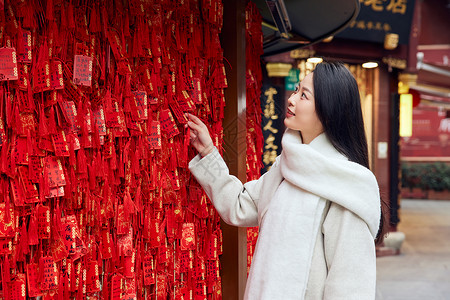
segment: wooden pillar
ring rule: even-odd
[[[374,159],[373,170],[378,181],[381,196],[385,201],[389,202],[390,196],[390,177],[389,152],[390,129],[390,88],[389,75],[388,70],[384,67],[375,68],[374,85],[374,120],[373,141]],[[383,150],[387,144],[387,148],[385,152],[379,150]]]
[[[223,1],[224,7],[224,24],[221,35],[221,42],[224,49],[224,56],[228,62],[225,66],[227,75],[228,87],[225,91],[226,104],[223,124],[224,132],[224,158],[232,174],[238,177],[242,182],[246,182],[246,118],[245,114],[246,102],[245,25],[245,1],[233,0]],[[247,244],[246,229],[230,226],[222,222],[223,238],[223,254],[221,259],[222,273],[222,283],[223,299],[243,299],[247,275]]]

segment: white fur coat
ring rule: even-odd
[[[321,134],[309,144],[303,144],[298,131],[287,130],[282,139],[283,151],[270,170],[258,180],[252,181],[243,185],[236,177],[230,175],[225,163],[216,150],[205,158],[195,157],[189,164],[190,170],[203,187],[221,216],[227,223],[238,226],[260,226],[260,231],[245,292],[245,299],[375,299],[376,268],[374,239],[378,230],[380,215],[380,207],[378,186],[374,176],[368,169],[349,161],[333,147],[325,134]]]

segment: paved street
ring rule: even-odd
[[[402,200],[401,205],[399,231],[404,232],[406,237],[401,249],[401,255],[377,258],[377,300],[450,300],[450,201],[412,200]]]

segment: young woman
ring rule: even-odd
[[[358,300],[375,299],[376,269],[375,239],[382,237],[380,222],[380,196],[376,179],[369,169],[367,146],[357,84],[351,73],[340,63],[325,62],[317,65],[313,72],[306,76],[289,99],[284,122],[287,128],[282,140],[283,151],[270,170],[259,179],[243,184],[234,176],[229,175],[227,166],[213,145],[206,126],[197,117],[190,115],[188,125],[191,129],[191,143],[199,153],[189,164],[190,170],[204,189],[225,222],[237,226],[259,226],[259,235],[245,291],[245,299],[353,299]]]

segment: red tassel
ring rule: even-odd
[[[100,32],[101,30],[101,25],[100,20],[97,14],[97,9],[100,9],[96,6],[98,5],[93,5],[91,12],[90,18],[89,27],[90,32],[95,33]]]
[[[54,20],[54,14],[53,10],[54,10],[53,0],[47,0],[46,13],[46,19],[50,21]]]
[[[78,149],[77,158],[77,169],[78,173],[87,173],[87,165],[85,153],[83,146],[79,151]]]
[[[68,22],[66,13],[66,9],[64,3],[62,3],[61,12],[61,29],[66,29],[68,26]]]
[[[124,31],[124,35],[125,37],[129,37],[131,36],[129,28],[130,26],[129,14],[128,11],[125,11],[125,17],[123,27]]]
[[[35,215],[34,213],[30,216],[30,220],[28,226],[28,245],[35,245],[39,244],[37,228],[37,224]]]
[[[50,114],[48,123],[49,125],[49,133],[52,134],[57,134],[56,122],[55,118],[55,114],[53,106],[50,109],[49,114]]]
[[[47,123],[44,111],[44,109],[43,105],[41,105],[39,117],[39,136],[42,137],[48,135],[49,133],[46,123]]]
[[[69,164],[72,166],[76,166],[76,160],[74,146],[74,137],[71,135],[68,136],[69,140]]]
[[[74,8],[72,2],[70,2],[68,6],[67,13],[68,27],[72,29],[75,28],[74,13]]]
[[[93,191],[95,190],[96,180],[96,173],[94,171],[94,167],[90,165],[88,166],[89,172],[89,187],[91,191]]]
[[[133,214],[135,213],[136,209],[136,207],[134,203],[131,198],[131,196],[128,190],[125,191],[124,200],[124,211],[126,215]]]

